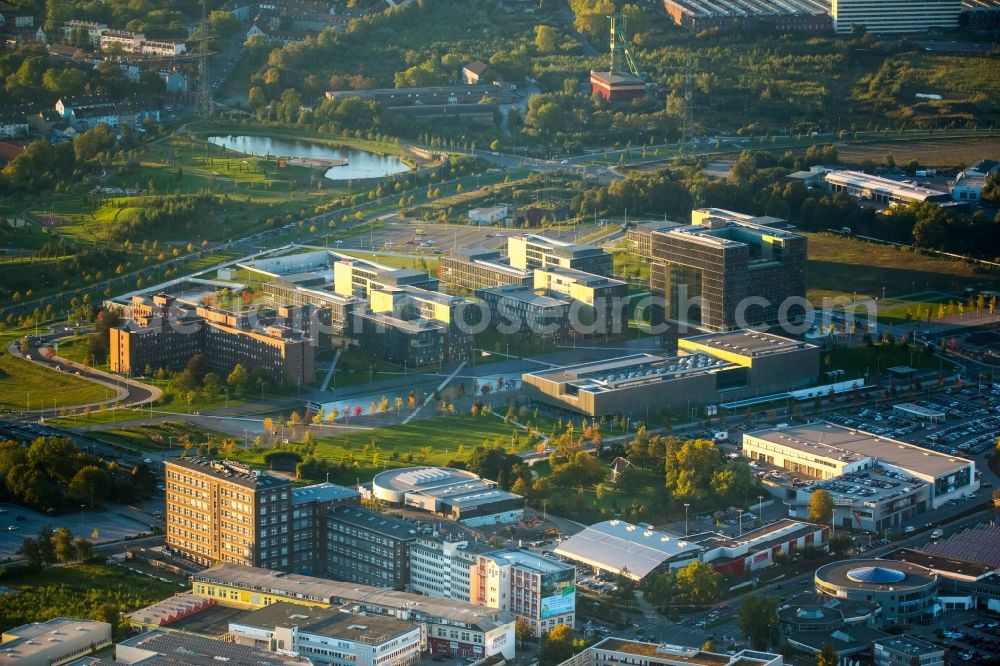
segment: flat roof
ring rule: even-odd
[[[919,416],[931,418],[942,418],[946,415],[945,412],[929,409],[913,403],[900,403],[893,405],[893,410],[897,409],[915,414]]]
[[[892,635],[881,638],[875,639],[874,643],[911,656],[930,655],[945,652],[946,648],[912,637],[904,635]]]
[[[57,643],[78,638],[79,634],[104,635],[109,639],[111,638],[111,626],[107,623],[84,619],[57,617],[45,622],[25,624],[2,632],[3,642],[0,648],[0,663],[16,663],[29,658],[37,658],[53,649]],[[100,642],[96,637],[91,642]]]
[[[958,532],[947,538],[925,547],[924,552],[929,554],[983,564],[996,568],[1000,566],[1000,548],[997,547],[1000,542],[1000,524],[985,523]]]
[[[386,471],[375,475],[372,484],[400,492],[415,491],[425,492],[440,488],[452,487],[456,484],[472,481],[479,481],[480,477],[470,471],[444,467],[411,467]]]
[[[530,551],[519,549],[506,549],[498,551],[494,551],[483,556],[501,563],[510,563],[526,569],[530,569],[542,573],[551,573],[560,572],[575,568],[574,566],[552,558],[536,554]]]
[[[424,319],[405,320],[383,313],[360,312],[355,314],[376,324],[390,328],[395,328],[408,333],[417,333],[437,330],[443,332],[445,327],[436,321]]]
[[[771,429],[746,433],[743,437],[751,437],[814,455],[840,460],[849,455],[849,460],[858,460],[865,456],[896,466],[914,473],[922,473],[937,478],[969,466],[972,462],[963,458],[940,453],[900,441],[827,422],[822,421],[780,429]]]
[[[597,71],[591,70],[591,78],[597,78],[605,82],[612,84],[622,84],[645,85],[645,81],[641,78],[629,74],[619,73],[613,73],[609,71]]]
[[[937,197],[948,197],[948,193],[878,176],[870,175],[863,172],[844,170],[827,172],[824,177],[827,182],[863,189],[890,195],[896,197],[922,201]]]
[[[478,290],[476,294],[482,298],[484,294],[494,294],[503,298],[529,304],[535,307],[552,308],[565,308],[569,306],[569,302],[565,300],[535,293],[533,289],[529,287],[520,285],[503,285],[501,286]]]
[[[680,339],[678,343],[682,349],[686,344],[703,346],[725,352],[730,352],[752,357],[758,357],[777,352],[791,351],[815,346],[809,343],[769,333],[751,330],[737,330],[728,332],[703,334]]]
[[[914,563],[945,575],[950,574],[960,577],[976,579],[994,573],[995,567],[989,565],[961,560],[908,548],[898,548],[884,555],[885,558],[894,560]]]
[[[302,487],[297,487],[292,489],[292,503],[297,505],[312,501],[338,501],[347,499],[360,497],[360,493],[354,489],[325,482]]]
[[[271,475],[266,471],[253,469],[248,465],[227,460],[220,461],[196,457],[173,458],[166,461],[167,466],[174,465],[195,472],[211,476],[225,482],[236,484],[251,489],[266,489],[291,486],[291,482],[286,478]]]
[[[607,254],[603,248],[591,244],[573,243],[552,238],[538,234],[526,233],[508,237],[508,245],[512,239],[543,247],[550,252],[562,256],[571,257],[581,255],[600,255]]]
[[[688,354],[680,356],[665,357],[642,353],[634,355],[530,373],[524,373],[523,377],[533,376],[556,382],[572,384],[579,390],[596,393],[629,388],[639,385],[665,382],[733,367],[732,363],[702,353]]]
[[[594,287],[604,285],[613,286],[623,286],[629,284],[625,281],[611,278],[575,269],[559,266],[553,266],[551,265],[534,269],[536,271],[561,275],[570,278],[579,283]]]
[[[810,493],[822,489],[829,493],[835,504],[871,502],[883,502],[908,495],[929,484],[921,479],[887,471],[881,475],[870,468],[863,471],[845,474],[826,480],[817,482],[806,488],[799,488],[799,492]]]
[[[641,527],[619,520],[609,520],[592,525],[561,543],[553,552],[558,555],[608,571],[619,571],[625,568],[634,578],[641,579],[666,562],[679,556],[699,552],[701,548],[679,536]]]
[[[228,585],[242,589],[266,591],[273,594],[301,598],[331,605],[357,605],[387,609],[397,612],[402,609],[420,616],[444,620],[476,627],[484,632],[514,622],[513,614],[456,600],[438,598],[352,583],[341,582],[296,574],[289,574],[271,570],[243,565],[226,563],[192,575],[193,581]]]
[[[348,641],[372,644],[381,644],[419,628],[419,624],[385,616],[359,615],[344,612],[338,609],[309,606],[287,602],[277,602],[230,621],[230,625],[271,629],[278,627],[297,627],[300,631]]]
[[[754,664],[774,664],[781,663],[781,656],[774,654],[750,650],[744,650],[731,655],[704,651],[698,648],[665,643],[659,644],[614,637],[608,637],[585,650],[592,653],[596,651],[615,652],[644,658],[655,664],[658,659],[667,664],[688,664],[704,666],[750,666]]]
[[[307,658],[294,657],[262,649],[194,635],[153,630],[120,642],[118,645],[139,650],[144,650],[157,655],[148,660],[143,660],[142,664],[162,665],[218,666],[223,663],[252,664],[259,666],[295,666],[312,664]]]

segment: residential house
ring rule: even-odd
[[[479,60],[474,60],[463,66],[462,73],[463,82],[467,85],[478,85],[482,81],[488,81],[489,73],[489,66]]]
[[[0,137],[7,138],[17,138],[27,136],[29,129],[29,125],[26,115],[22,111],[14,110],[0,110]]]

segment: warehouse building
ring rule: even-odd
[[[887,205],[929,202],[944,203],[952,201],[949,193],[918,186],[910,182],[899,181],[855,171],[830,171],[823,175],[826,189],[833,192],[845,192],[861,200]],[[912,9],[907,8],[907,14],[913,13]]]
[[[284,601],[308,607],[337,608],[350,613],[393,617],[399,620],[423,624],[429,650],[435,654],[474,659],[497,655],[512,659],[515,651],[514,616],[507,612],[454,600],[440,599],[382,588],[279,572],[246,566],[227,564],[192,575],[193,593],[216,600],[223,605],[239,608],[260,608]]]
[[[594,524],[567,539],[554,549],[553,553],[571,561],[587,566],[596,572],[616,575],[620,573],[637,582],[642,580],[652,573],[679,568],[699,559],[702,548],[682,537],[615,519]]]
[[[664,9],[677,25],[696,32],[719,28],[723,29],[740,25],[751,27],[755,25],[783,32],[805,32],[820,33],[831,31],[830,3],[826,0],[724,0],[663,0]]]
[[[678,341],[681,355],[666,357],[649,354],[635,354],[608,361],[601,361],[522,374],[522,389],[529,398],[589,416],[602,416],[612,414],[638,415],[644,413],[647,406],[672,413],[690,413],[691,409],[803,387],[813,383],[819,371],[818,349],[815,345],[767,333],[752,331],[733,331],[696,336]]]
[[[425,511],[472,526],[486,525],[500,523],[515,523],[523,517],[525,498],[498,488],[495,482],[483,479],[469,471],[439,467],[411,467],[386,471],[375,475],[367,492],[374,497],[393,506],[404,506]]]
[[[110,646],[112,642],[112,627],[108,623],[89,620],[57,617],[45,622],[27,624],[7,630],[2,633],[0,652],[0,664],[17,664],[23,666],[60,666]]]
[[[787,428],[763,430],[744,434],[742,448],[744,457],[757,460],[816,479],[827,480],[851,475],[844,482],[844,494],[851,504],[851,514],[837,517],[848,527],[858,519],[857,512],[864,518],[875,518],[856,505],[870,497],[874,503],[889,502],[892,514],[883,517],[894,525],[926,510],[939,507],[950,500],[978,490],[979,484],[974,461],[939,453],[900,441],[825,422],[815,422]],[[898,483],[894,487],[884,488],[864,480],[877,481],[884,476]],[[920,488],[921,484],[927,484],[926,493]],[[867,477],[855,476],[867,472]]]

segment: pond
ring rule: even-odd
[[[381,177],[407,172],[410,168],[394,155],[379,155],[351,148],[337,147],[307,141],[288,139],[280,139],[262,136],[237,135],[209,136],[208,142],[246,155],[297,158],[306,160],[331,161],[346,161],[343,165],[331,166],[324,174],[327,179],[337,181]]]

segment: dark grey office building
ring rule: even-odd
[[[405,521],[359,507],[339,506],[329,511],[326,518],[327,560],[326,565],[327,575],[341,580],[375,586],[401,589],[409,583],[409,547],[417,535],[411,524]]]
[[[779,227],[757,222],[757,218],[711,209],[692,212],[693,225],[651,232],[649,248],[651,266],[650,277],[651,291],[664,297],[664,317],[710,331],[726,331],[741,327],[777,323],[781,306],[788,298],[805,298],[805,269],[807,242],[805,236]],[[788,315],[794,317],[798,309],[792,308]]]

